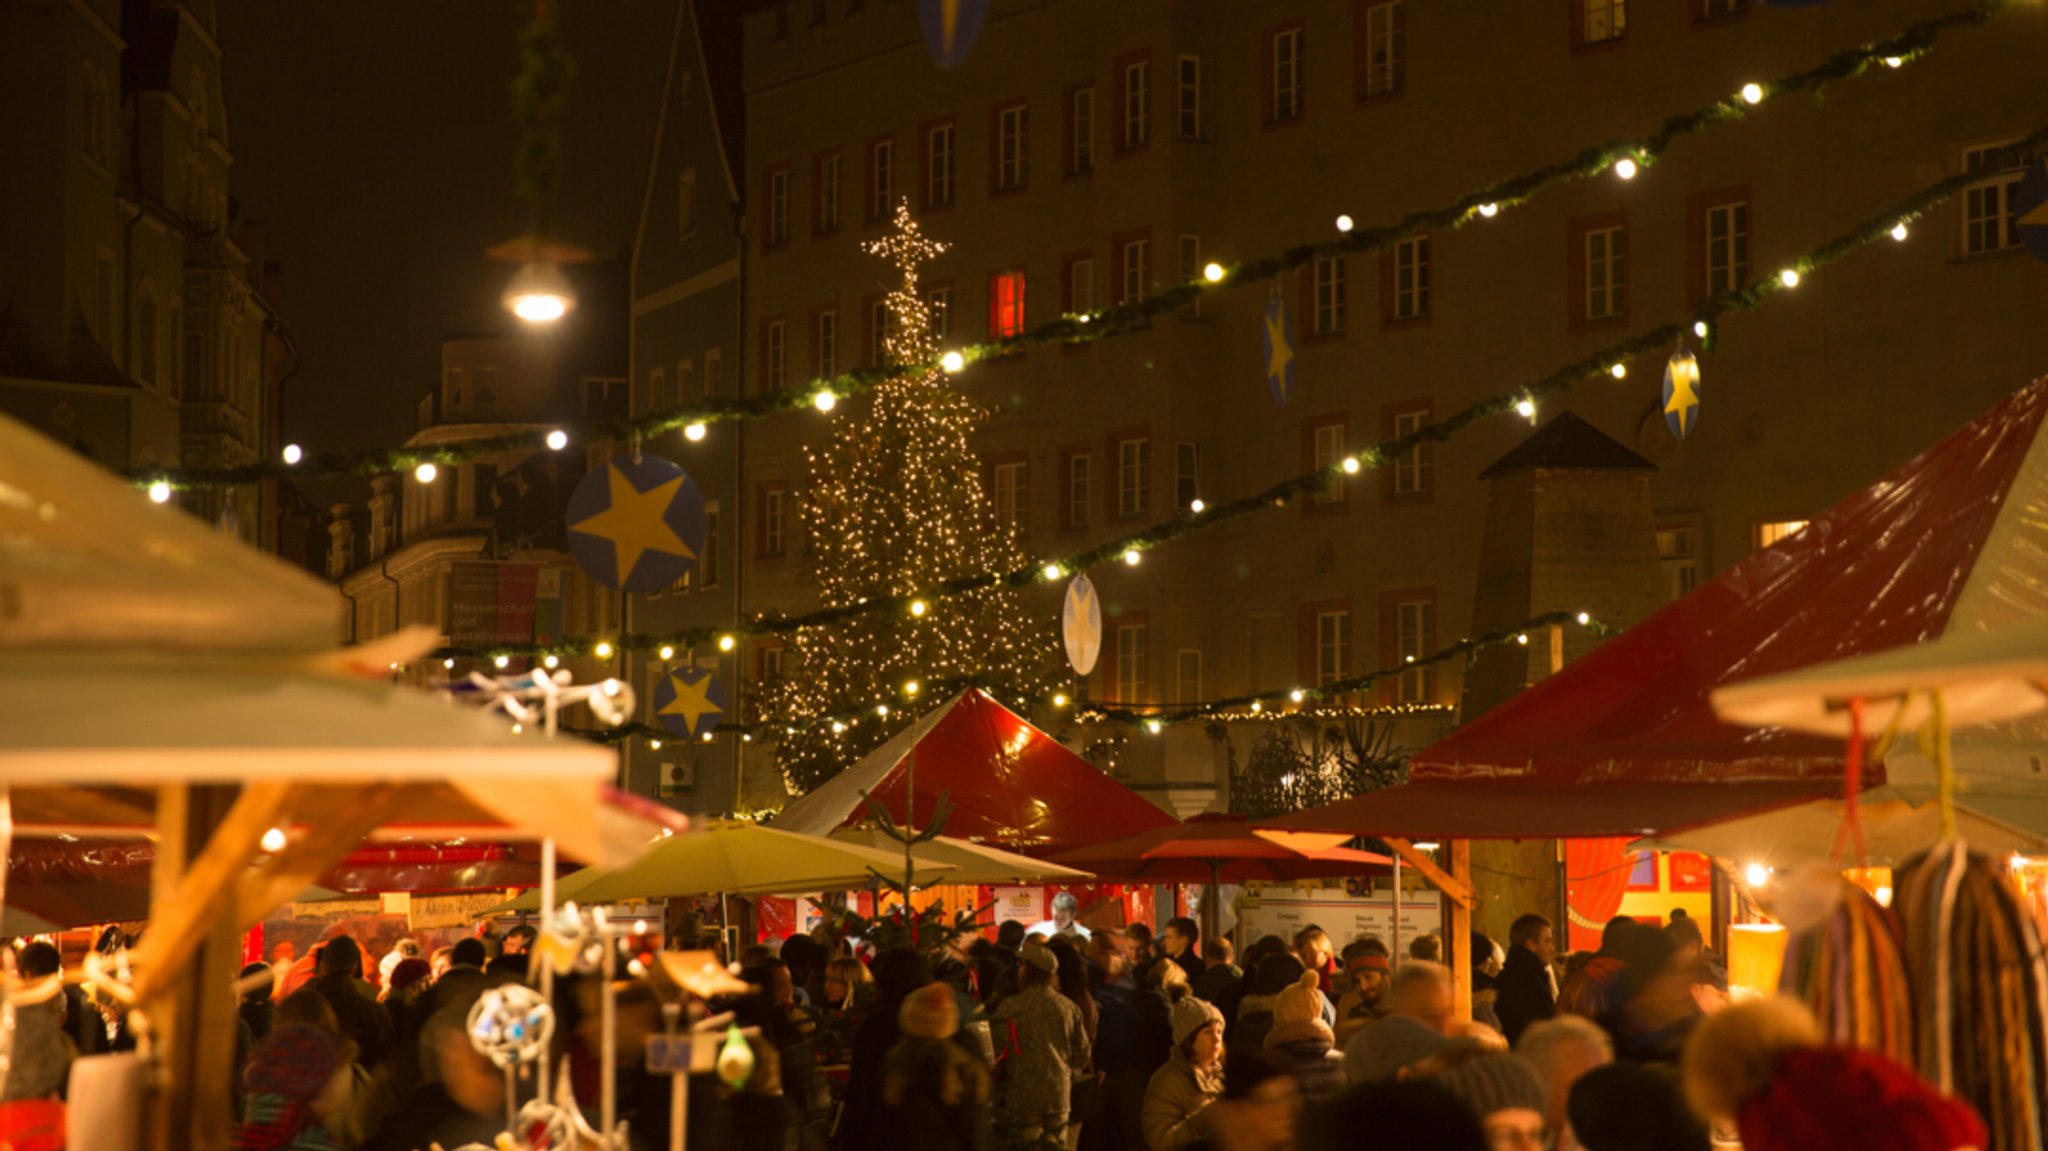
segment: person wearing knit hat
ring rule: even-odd
[[[1437,1077],[1437,1081],[1465,1104],[1479,1120],[1491,1147],[1539,1150],[1549,1145],[1546,1123],[1547,1102],[1542,1083],[1527,1063],[1510,1054],[1482,1050],[1456,1063]]]
[[[1141,1112],[1141,1122],[1148,1151],[1174,1151],[1206,1141],[1210,1134],[1205,1110],[1221,1095],[1222,1083],[1224,1018],[1213,1006],[1198,998],[1184,984],[1173,987],[1171,1017],[1173,1046],[1167,1062],[1156,1071],[1146,1089]]]
[[[234,1127],[233,1151],[337,1151],[346,1145],[335,1132],[350,1089],[354,1044],[327,1029],[301,1024],[281,1025],[254,1048],[245,1077],[244,1119]]]
[[[1451,1041],[1447,1036],[1415,1018],[1403,1015],[1395,1015],[1373,1022],[1357,1033],[1344,1050],[1343,1063],[1348,1081],[1354,1085],[1381,1082],[1396,1078],[1400,1072],[1433,1057]]]
[[[1345,1086],[1341,1057],[1335,1050],[1335,1035],[1323,1019],[1323,999],[1317,973],[1305,970],[1296,983],[1275,996],[1272,1028],[1265,1040],[1266,1049],[1283,1058],[1293,1072],[1303,1097],[1315,1103],[1333,1096]]]
[[[1985,1124],[1966,1103],[1943,1094],[1891,1059],[1870,1051],[1826,1046],[1822,1030],[1809,1010],[1795,1001],[1775,998],[1744,1003],[1704,1020],[1695,1030],[1684,1053],[1684,1091],[1695,1109],[1712,1120],[1734,1120],[1746,1151],[1976,1151],[1989,1145]]]
[[[1380,1004],[1390,983],[1391,965],[1385,946],[1376,939],[1361,938],[1346,946],[1343,952],[1343,972],[1339,979],[1340,995],[1335,1005],[1336,1021],[1333,1025],[1337,1044],[1341,1048],[1359,1029],[1378,1017]]]
[[[902,1038],[889,1050],[882,1068],[882,1098],[891,1110],[891,1133],[909,1151],[968,1151],[983,1146],[991,1081],[984,1065],[951,1039],[961,1024],[958,997],[948,985],[935,982],[906,995],[897,1014]]]
[[[1595,1069],[1580,1077],[1570,1090],[1567,1109],[1572,1137],[1583,1151],[1710,1151],[1709,1133],[1685,1103],[1675,1077],[1666,1069],[1638,1063],[1613,1063]]]
[[[1277,952],[1261,958],[1253,969],[1251,991],[1239,1002],[1235,1024],[1230,1027],[1229,1041],[1237,1046],[1252,1049],[1263,1049],[1267,1034],[1273,1025],[1273,1010],[1280,993],[1297,982],[1305,969],[1299,958],[1289,952]]]

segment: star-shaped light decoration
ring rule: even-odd
[[[1266,383],[1276,406],[1284,406],[1289,402],[1294,381],[1294,350],[1292,346],[1292,326],[1284,295],[1276,285],[1270,296],[1263,323],[1263,347]]]
[[[1680,346],[1668,360],[1663,383],[1663,409],[1668,427],[1674,437],[1684,440],[1696,425],[1698,419],[1700,375],[1697,359],[1689,349]]]
[[[711,670],[687,668],[670,670],[657,681],[654,699],[656,721],[666,730],[678,736],[699,737],[715,729],[724,717],[726,700],[720,681]]]
[[[629,592],[649,592],[663,589],[691,575],[704,548],[706,517],[703,498],[694,481],[673,462],[648,455],[637,459],[615,459],[587,475],[578,485],[566,508],[570,549],[581,567],[600,584]]]

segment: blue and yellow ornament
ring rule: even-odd
[[[1271,293],[1262,324],[1262,345],[1267,386],[1276,406],[1284,406],[1289,402],[1294,384],[1294,365],[1295,353],[1292,341],[1292,323],[1284,295],[1276,285]]]
[[[1701,377],[1697,359],[1693,352],[1681,344],[1668,360],[1662,384],[1663,410],[1667,425],[1674,438],[1685,439],[1696,426],[1700,404]]]
[[[695,482],[675,463],[656,456],[612,460],[585,476],[569,499],[566,517],[570,550],[581,568],[601,585],[628,592],[645,593],[669,587],[693,572],[705,545],[706,513],[703,497]]]
[[[666,671],[660,677],[654,690],[654,715],[661,727],[677,736],[700,737],[713,731],[721,722],[726,710],[726,699],[720,679],[709,669],[680,668]]]
[[[919,0],[920,24],[926,46],[933,59],[942,67],[951,68],[963,62],[979,37],[989,6],[989,0]]]

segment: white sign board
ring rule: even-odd
[[[1027,928],[1046,920],[1043,886],[994,886],[992,890],[994,922],[998,925],[1013,920],[1021,922]]]
[[[1392,892],[1382,887],[1365,897],[1353,896],[1340,889],[1294,888],[1266,884],[1259,896],[1241,895],[1237,902],[1246,944],[1270,933],[1291,941],[1296,932],[1312,923],[1326,930],[1337,950],[1359,936],[1373,935],[1392,946],[1394,942]],[[1435,892],[1404,892],[1400,912],[1399,948],[1404,954],[1410,941],[1423,934],[1441,931],[1441,905]]]

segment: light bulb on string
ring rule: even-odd
[[[831,730],[835,735],[844,734],[847,729],[845,723],[838,721],[834,721],[831,725]]]
[[[1589,626],[1591,622],[1591,617],[1588,612],[1580,611],[1576,617],[1576,622],[1581,626]]]
[[[886,718],[890,712],[888,705],[884,704],[879,704],[876,708],[876,712],[879,717]]]
[[[1695,336],[1703,340],[1707,338],[1710,330],[1709,325],[1706,320],[1698,320],[1693,325],[1693,331]]]
[[[1290,697],[1291,701],[1297,704],[1303,702],[1305,698],[1305,692],[1301,689],[1297,688],[1290,691]]]
[[[663,661],[668,661],[674,658],[675,650],[671,645],[662,645],[658,651],[659,658]]]
[[[905,682],[902,689],[904,695],[915,697],[921,690],[921,683],[917,680],[913,679]]]
[[[1063,708],[1067,706],[1068,698],[1064,693],[1056,693],[1051,700],[1055,708]]]
[[[1528,637],[1526,633],[1520,633],[1515,638],[1515,642],[1519,645],[1527,646],[1528,641]]]
[[[648,742],[649,746],[652,750],[660,750],[664,743],[659,739],[650,738]]]
[[[1892,239],[1898,242],[1903,242],[1908,238],[1909,232],[1906,222],[1902,220],[1895,224],[1889,233]]]
[[[543,664],[545,668],[552,670],[559,666],[559,660],[557,656],[550,654],[543,658]]]
[[[829,413],[836,407],[837,399],[836,395],[830,388],[822,388],[814,394],[812,401],[814,407],[821,413]]]
[[[1122,559],[1129,566],[1137,566],[1141,560],[1141,555],[1137,548],[1125,549]]]
[[[1788,289],[1797,287],[1801,279],[1800,273],[1794,268],[1785,268],[1780,271],[1778,278],[1782,285]]]
[[[501,670],[508,668],[510,660],[508,656],[504,655],[499,655],[493,658],[494,667]]]
[[[1064,571],[1061,565],[1057,563],[1047,563],[1043,569],[1044,578],[1049,581],[1055,581],[1063,577]]]
[[[1341,462],[1341,470],[1349,475],[1358,474],[1361,468],[1360,460],[1355,454],[1344,458]]]
[[[736,640],[734,636],[730,634],[719,636],[718,644],[719,650],[723,652],[730,652],[734,650],[736,645]]]
[[[928,608],[927,602],[921,599],[917,599],[912,601],[909,607],[910,614],[914,617],[922,617],[927,614]]]
[[[694,442],[700,442],[706,437],[707,431],[706,425],[700,422],[687,424],[682,431],[687,441]]]
[[[601,641],[593,648],[594,655],[599,659],[606,660],[612,658],[614,651],[613,647],[609,642]]]
[[[963,370],[966,364],[965,358],[958,350],[945,352],[941,359],[941,366],[944,371],[950,374],[957,373]]]
[[[1626,364],[1621,362],[1617,362],[1610,366],[1609,371],[1610,376],[1618,381],[1626,378],[1628,371]]]
[[[1189,506],[1190,512],[1198,515],[1206,511],[1206,502],[1198,497],[1191,500]]]
[[[1255,714],[1261,712],[1263,708],[1262,701],[1255,699],[1249,703],[1249,711]]]
[[[546,445],[550,450],[559,451],[565,449],[569,441],[566,433],[558,428],[549,432],[546,438]]]
[[[172,489],[169,483],[165,481],[159,480],[149,484],[147,490],[147,496],[153,503],[162,504],[166,503],[171,499]]]
[[[1747,104],[1754,105],[1760,103],[1764,96],[1764,91],[1760,84],[1752,82],[1744,85],[1739,92],[1742,98]]]
[[[1517,414],[1533,423],[1537,417],[1537,407],[1532,399],[1524,397],[1517,400],[1514,409]]]
[[[1618,177],[1624,181],[1631,180],[1637,175],[1639,169],[1636,161],[1629,157],[1623,157],[1614,164],[1613,170]]]
[[[438,468],[433,462],[426,462],[418,465],[414,472],[415,479],[422,484],[433,484],[438,476]]]
[[[455,660],[451,657],[448,658],[444,658],[442,662],[444,669],[451,670],[455,667]]]
[[[271,827],[262,833],[259,843],[262,850],[267,853],[274,854],[282,850],[286,846],[287,840],[286,834],[281,828]]]
[[[1888,56],[1882,59],[1886,67],[1893,69],[1898,69],[1904,64],[1904,58],[1899,56]]]
[[[714,741],[714,733],[709,731],[701,733],[701,741],[705,743],[710,743]]]
[[[1226,274],[1222,264],[1215,262],[1210,262],[1203,268],[1203,276],[1206,281],[1213,284],[1221,282]]]
[[[282,460],[288,466],[296,466],[303,458],[303,451],[300,445],[295,443],[285,445],[281,453]]]
[[[1157,735],[1161,732],[1163,725],[1160,720],[1152,719],[1145,722],[1145,728],[1149,734]]]
[[[1486,202],[1479,205],[1476,210],[1481,217],[1488,218],[1492,218],[1496,216],[1499,210],[1499,205],[1495,202]]]
[[[1335,226],[1340,233],[1350,233],[1354,227],[1353,218],[1347,214],[1341,214],[1336,217]]]

